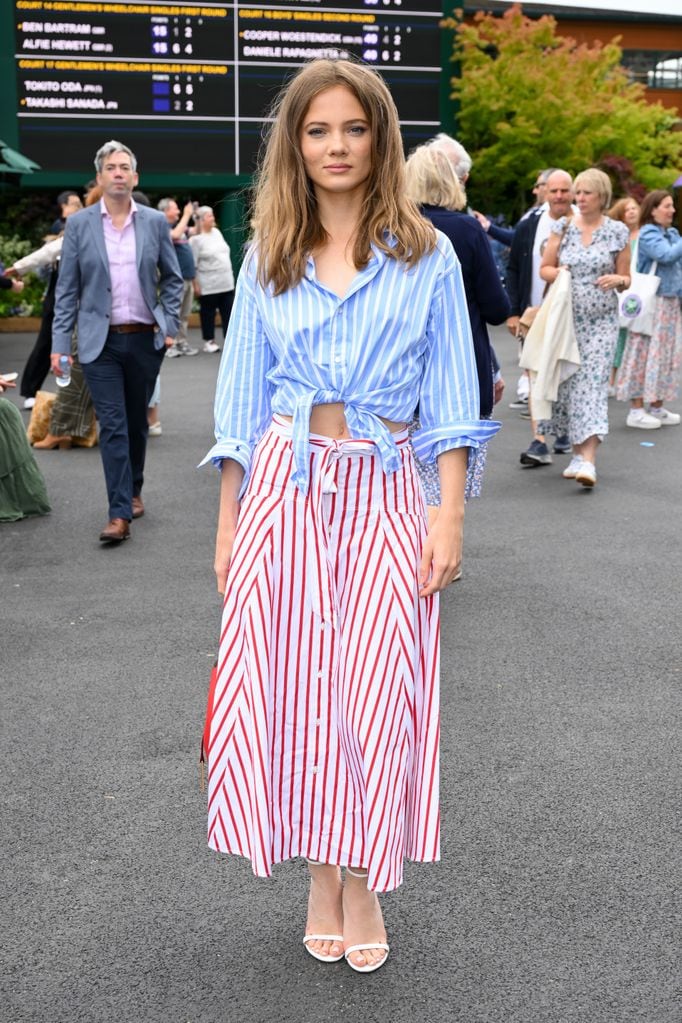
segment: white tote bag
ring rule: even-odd
[[[645,274],[636,272],[638,243],[636,242],[633,248],[630,273],[631,279],[630,286],[619,295],[619,325],[631,331],[648,335],[652,334],[655,299],[661,279],[656,276],[657,262],[653,262],[649,272]]]

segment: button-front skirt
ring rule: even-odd
[[[208,837],[211,848],[249,857],[255,874],[268,877],[274,864],[296,856],[369,870],[369,889],[387,892],[401,884],[404,858],[420,861],[439,860],[438,753],[439,729],[439,647],[438,598],[418,597],[418,569],[426,526],[423,495],[406,433],[397,437],[403,468],[386,476],[375,447],[370,441],[338,441],[310,435],[310,492],[304,496],[292,482],[292,446],[288,427],[275,421],[255,451],[249,485],[242,503],[225,598],[209,745]]]

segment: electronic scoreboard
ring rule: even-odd
[[[117,138],[135,150],[145,173],[161,172],[242,175],[252,172],[268,110],[283,81],[299,66],[314,57],[357,57],[379,69],[396,100],[407,147],[438,132],[441,72],[439,26],[442,15],[439,1],[419,0],[280,0],[274,3],[129,3],[80,0],[18,0],[14,3],[19,149],[49,171],[81,171],[91,166],[94,153],[107,138]]]

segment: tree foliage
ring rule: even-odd
[[[516,4],[500,16],[478,13],[472,25],[450,19],[446,24],[455,31],[453,60],[459,65],[460,75],[452,80],[453,96],[459,104],[457,136],[473,156],[474,166],[470,190],[477,207],[517,215],[525,208],[531,179],[543,167],[556,166],[574,173],[607,160],[629,160],[636,178],[648,189],[670,186],[682,168],[682,133],[673,130],[677,112],[646,102],[642,85],[631,83],[620,63],[621,53],[617,38],[609,44],[586,45],[556,34],[557,21],[549,15],[535,20],[525,16]]]

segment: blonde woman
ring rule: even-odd
[[[539,423],[539,431],[568,435],[573,451],[572,460],[562,475],[590,489],[597,483],[596,458],[599,445],[608,431],[608,381],[618,334],[618,305],[616,292],[630,285],[630,257],[629,232],[624,224],[611,220],[606,213],[611,201],[611,186],[608,176],[597,168],[591,168],[577,175],[574,184],[574,195],[578,211],[569,222],[565,217],[553,223],[542,261],[540,273],[543,280],[553,283],[562,267],[570,269],[574,327],[581,361],[578,371],[559,386],[558,400],[554,403],[552,423]]]
[[[215,560],[218,589],[225,597],[217,682],[209,719],[209,843],[213,849],[247,855],[257,876],[268,876],[276,863],[295,856],[308,859],[311,883],[304,946],[320,962],[346,961],[357,972],[372,972],[387,961],[388,945],[377,893],[393,890],[402,882],[403,858],[429,862],[439,859],[438,764],[438,593],[457,577],[460,565],[467,451],[489,438],[499,426],[479,419],[478,386],[461,277],[451,246],[405,197],[403,154],[397,112],[383,79],[370,68],[350,62],[319,59],[303,67],[284,89],[276,108],[255,193],[252,245],[241,271],[216,393],[216,444],[207,457],[221,467],[221,492]],[[405,429],[419,401],[423,426],[413,441],[420,457],[439,464],[442,504],[431,530]]]
[[[408,197],[417,204],[424,216],[449,239],[460,262],[476,360],[480,397],[480,413],[482,417],[490,418],[498,396],[495,391],[494,378],[497,365],[486,324],[502,324],[510,314],[510,303],[500,279],[484,229],[473,216],[461,212],[466,202],[464,190],[447,152],[432,143],[417,148],[409,157],[406,164],[406,184]],[[485,445],[470,459],[466,491],[467,497],[480,495],[485,462]],[[422,466],[420,470],[429,508],[439,505],[437,466]]]

